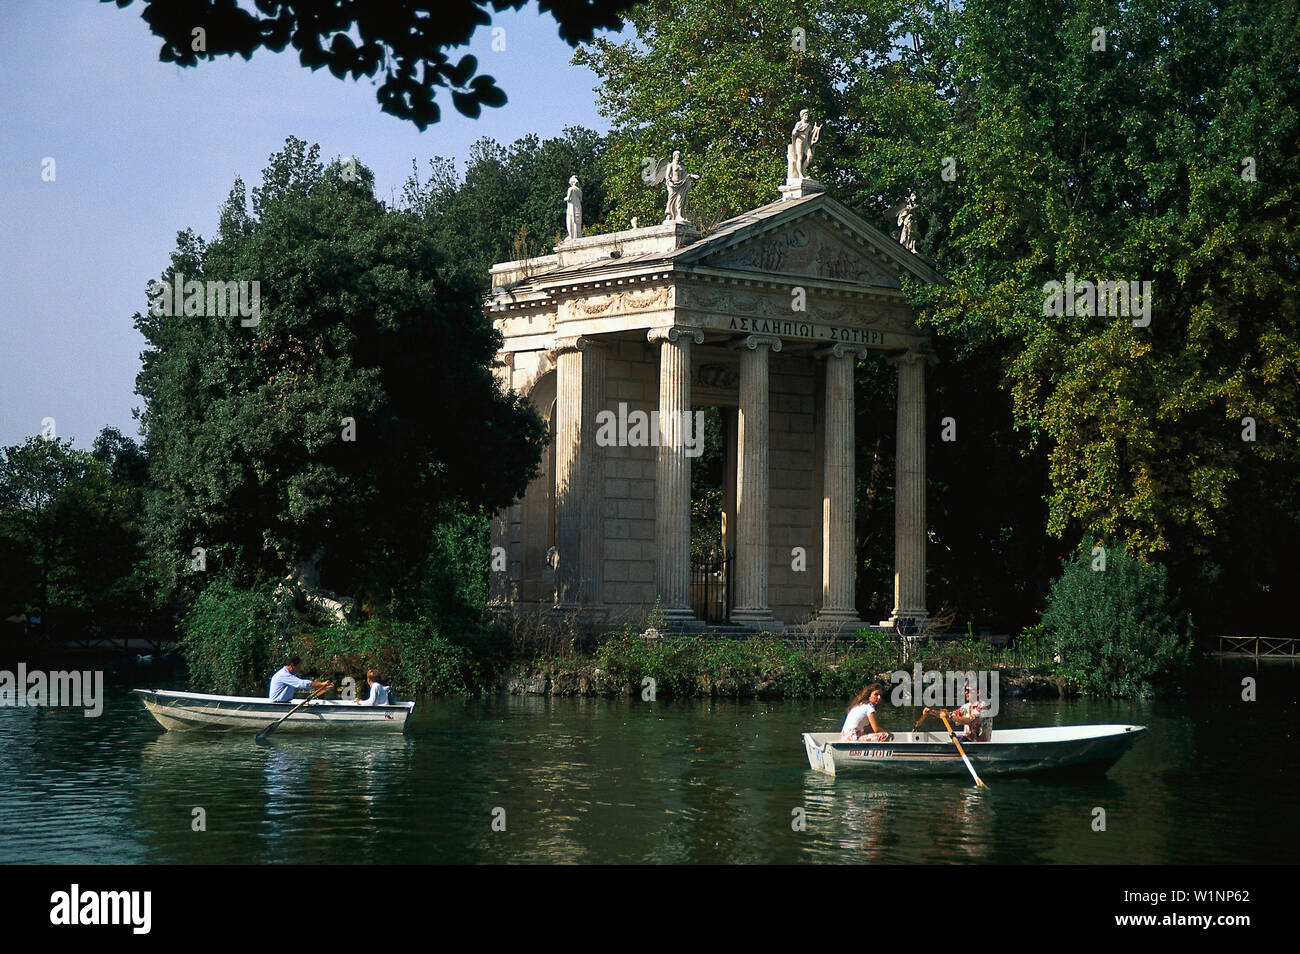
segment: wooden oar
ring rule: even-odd
[[[266,739],[275,729],[292,715],[308,703],[328,690],[331,686],[327,685],[322,687],[314,692],[301,702],[296,705],[284,716],[260,731],[255,738],[256,743],[266,745]]]
[[[978,787],[988,788],[988,786],[981,780],[971,762],[967,756],[960,742],[957,738],[954,730],[945,713],[941,710],[939,715],[948,731],[950,739],[954,744],[961,757]]]

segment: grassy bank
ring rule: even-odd
[[[301,655],[308,673],[338,681],[378,667],[400,695],[475,694],[501,691],[564,695],[620,695],[653,690],[656,697],[849,698],[870,682],[900,670],[955,672],[999,671],[1001,693],[1046,695],[1080,692],[1097,696],[1129,697],[1177,688],[1196,660],[1190,622],[1166,587],[1162,570],[1113,549],[1104,572],[1085,547],[1062,568],[1041,623],[1021,630],[1008,650],[969,637],[931,641],[907,654],[901,641],[867,629],[849,637],[803,636],[658,635],[659,609],[594,639],[526,616],[484,625],[476,592],[455,590],[446,579],[423,600],[368,608],[365,617],[348,623],[329,618],[295,600],[276,597],[272,582],[245,590],[226,580],[215,580],[198,595],[181,619],[182,645],[194,689],[236,694],[265,692],[266,681],[287,655]]]
[[[652,684],[657,697],[849,698],[875,679],[887,680],[892,672],[920,665],[923,670],[999,670],[1003,692],[1056,695],[1068,689],[1041,653],[1003,650],[965,639],[924,646],[908,659],[897,642],[877,633],[816,644],[774,636],[758,636],[740,639],[723,636],[648,636],[626,631],[603,636],[587,647],[574,640],[557,644],[557,640],[515,640],[505,660],[493,669],[487,685],[488,690],[547,695],[642,695]]]

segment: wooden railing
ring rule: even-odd
[[[1234,636],[1224,636],[1220,635],[1218,654],[1229,655],[1247,655],[1255,657],[1300,657],[1300,637]]]

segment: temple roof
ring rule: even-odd
[[[552,294],[566,287],[628,278],[643,279],[649,273],[663,273],[659,277],[734,277],[794,282],[811,281],[847,288],[898,289],[904,277],[933,284],[946,281],[925,259],[874,227],[825,192],[783,199],[730,218],[702,236],[691,226],[668,224],[586,237],[561,244],[554,255],[494,266],[491,305]]]

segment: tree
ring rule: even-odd
[[[801,108],[809,108],[816,120],[834,118],[818,148],[813,174],[835,183],[852,140],[846,133],[846,105],[837,85],[853,55],[870,56],[873,49],[854,50],[836,31],[843,24],[832,3],[759,0],[740,8],[721,0],[654,0],[631,9],[627,15],[639,38],[618,44],[601,37],[575,53],[574,63],[591,67],[601,78],[600,109],[616,127],[603,163],[615,223],[624,223],[633,215],[650,224],[663,217],[663,188],[648,186],[642,176],[647,159],[657,161],[680,149],[689,169],[705,172],[691,195],[692,217],[707,225],[778,198],[776,188],[785,178],[785,145]]]
[[[291,44],[299,53],[300,64],[313,70],[326,66],[336,78],[384,75],[376,93],[382,109],[423,129],[439,120],[440,110],[434,98],[439,87],[448,88],[457,111],[476,119],[483,106],[500,107],[507,99],[490,75],[477,74],[477,58],[468,54],[453,64],[444,49],[467,44],[476,28],[491,24],[487,0],[444,0],[438,3],[411,3],[400,0],[259,0],[255,10],[244,9],[234,0],[144,0],[142,18],[163,42],[158,59],[192,67],[201,61],[238,54],[247,60],[260,47],[279,53]],[[631,0],[539,0],[538,9],[555,17],[561,38],[571,45],[591,39],[596,29],[622,29],[621,12]],[[522,8],[527,0],[490,0],[494,11]],[[126,8],[133,0],[103,0]]]
[[[139,515],[145,466],[139,447],[112,427],[103,429],[90,453],[73,448],[71,441],[33,437],[21,445],[5,448],[0,463],[0,548],[8,554],[2,588],[4,613],[42,609],[45,629],[72,635],[126,636],[153,627],[153,585],[147,571]]]
[[[61,524],[60,504],[68,487],[83,478],[88,467],[87,455],[74,449],[71,440],[31,437],[24,444],[5,448],[0,463],[0,511],[3,515],[5,535],[24,558],[17,571],[20,583],[16,590],[23,595],[28,608],[33,606],[48,609],[53,585],[64,563],[62,556],[63,528]]]
[[[1000,350],[1017,421],[1049,466],[1048,528],[1056,535],[1124,542],[1137,553],[1160,555],[1182,587],[1200,596],[1198,619],[1223,623],[1226,607],[1252,614],[1260,592],[1281,583],[1276,567],[1229,594],[1210,585],[1213,568],[1252,559],[1251,548],[1279,555],[1295,548],[1297,519],[1278,503],[1294,499],[1295,467],[1300,461],[1300,330],[1295,299],[1300,267],[1296,224],[1300,86],[1293,63],[1300,27],[1295,9],[1247,4],[1168,6],[1151,2],[1092,8],[1061,4],[969,4],[961,14],[953,124],[934,143],[932,154],[954,156],[960,173],[953,188],[932,185],[930,250],[954,284],[918,293],[924,315],[942,334]],[[1150,283],[1149,320],[1096,307],[1048,315],[1046,284],[1069,279]],[[1259,527],[1259,515],[1270,514],[1275,530],[1247,540],[1229,530],[1244,519]],[[1260,427],[1256,440],[1242,440],[1247,416]],[[1094,33],[1098,23],[1108,24],[1105,50]]]
[[[150,541],[173,587],[193,572],[191,553],[201,547],[205,573],[230,573],[241,586],[279,577],[305,561],[319,565],[322,586],[380,606],[412,587],[439,521],[454,511],[485,514],[514,500],[534,473],[544,438],[541,422],[520,398],[502,391],[488,367],[500,342],[483,313],[479,287],[455,276],[422,223],[375,200],[370,170],[337,163],[323,168],[316,148],[292,138],[270,162],[248,208],[242,183],[235,184],[211,244],[183,232],[164,280],[260,283],[260,316],[169,315],[155,302],[135,321],[148,343],[136,388],[145,400],[143,423],[152,477],[148,505]]]
[[[1052,585],[1042,623],[1053,650],[1060,656],[1062,673],[1075,686],[1096,695],[1129,696],[1176,683],[1188,668],[1192,657],[1190,623],[1175,594],[1169,591],[1165,567],[1130,555],[1124,548],[1090,548],[1085,545],[1063,564],[1062,575]]]
[[[599,221],[608,213],[601,161],[606,141],[595,132],[579,127],[568,127],[562,136],[544,140],[529,134],[506,147],[486,137],[473,144],[462,178],[451,159],[436,157],[429,162],[427,176],[422,179],[417,165],[403,188],[402,207],[425,224],[456,274],[478,284],[486,294],[490,266],[498,262],[551,253],[556,242],[563,237],[564,197],[570,176],[577,175],[582,189],[585,222]]]

